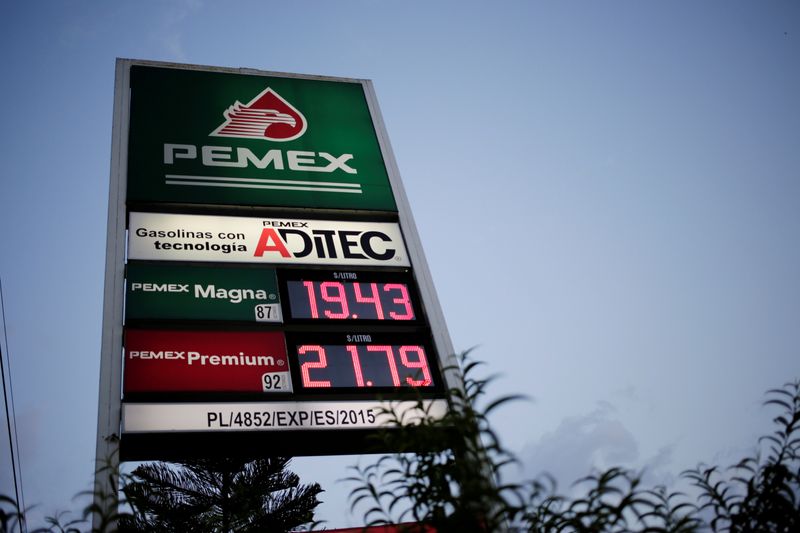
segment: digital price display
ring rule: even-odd
[[[437,390],[440,382],[434,351],[418,335],[354,334],[350,335],[318,335],[305,338],[301,335],[293,336],[288,340],[290,356],[296,364],[296,385],[308,392],[322,392],[328,390],[351,389],[355,392],[390,390]]]
[[[289,303],[291,319],[308,320],[346,320],[409,323],[417,321],[419,317],[417,301],[417,294],[410,276],[396,273],[356,272],[337,272],[313,271],[303,274],[292,271],[285,271],[285,295]]]

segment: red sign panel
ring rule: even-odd
[[[279,332],[226,332],[147,330],[127,329],[125,338],[124,393],[173,392],[292,392],[284,335]]]

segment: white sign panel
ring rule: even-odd
[[[132,212],[129,219],[128,240],[128,258],[143,260],[230,262],[251,263],[331,265],[410,266],[409,260],[398,224],[382,222],[358,222],[302,219],[261,218]]]
[[[286,431],[340,429],[367,429],[393,426],[393,420],[402,419],[405,425],[416,423],[424,416],[440,419],[447,411],[446,401],[442,399],[432,400],[396,402],[364,401],[312,402],[216,403],[129,403],[123,404],[122,423],[123,433],[219,431]],[[392,409],[396,415],[396,419],[385,410]]]

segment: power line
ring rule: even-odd
[[[13,400],[13,387],[11,381],[11,367],[6,324],[4,302],[2,287],[2,282],[0,278],[0,317],[2,318],[3,338],[4,343],[0,343],[0,373],[2,377],[2,382],[7,424],[14,487],[17,504],[20,515],[20,527],[23,533],[27,533],[27,528],[24,515],[24,495],[22,485],[21,468],[19,468],[19,456],[14,451],[19,449],[18,436],[16,429],[16,418]],[[5,357],[9,364],[4,365],[3,346],[6,346]],[[6,378],[6,365],[8,369],[8,382]]]

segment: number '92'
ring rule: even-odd
[[[285,382],[283,374],[273,374],[267,373],[262,375],[262,385],[264,391],[283,390],[285,387]]]

